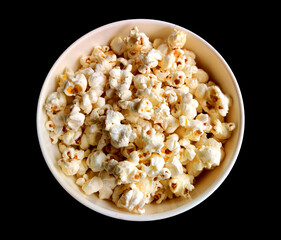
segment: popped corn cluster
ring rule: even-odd
[[[220,164],[224,156],[223,144],[230,136],[235,127],[233,122],[224,122],[231,103],[231,98],[222,92],[214,82],[210,81],[207,73],[196,66],[195,53],[184,48],[186,41],[186,34],[176,29],[165,40],[157,38],[152,43],[147,36],[136,27],[130,30],[129,35],[123,38],[117,36],[111,41],[109,46],[95,46],[91,54],[80,58],[81,68],[75,72],[67,68],[64,73],[57,77],[58,85],[56,91],[50,94],[46,100],[45,107],[48,117],[46,124],[52,143],[58,145],[62,157],[57,162],[64,174],[75,176],[76,182],[86,194],[96,193],[100,199],[110,199],[119,207],[135,213],[145,213],[144,205],[154,201],[158,204],[167,199],[178,197],[189,197],[189,192],[193,190],[195,178],[205,169],[212,169]]]

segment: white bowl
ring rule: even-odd
[[[103,26],[94,30],[83,36],[75,42],[67,49],[63,53],[54,64],[46,78],[40,93],[37,110],[37,129],[39,141],[43,155],[48,166],[54,176],[64,189],[72,196],[81,203],[93,210],[102,214],[118,219],[138,221],[145,221],[161,219],[173,216],[186,211],[197,205],[208,197],[218,188],[228,175],[234,164],[237,158],[242,142],[244,130],[244,111],[243,102],[239,87],[233,73],[223,58],[213,47],[200,37],[187,29],[162,21],[142,19],[134,19],[116,22]],[[114,36],[119,35],[127,35],[130,29],[135,26],[138,26],[139,30],[144,32],[151,39],[158,37],[166,38],[173,29],[176,28],[186,33],[187,37],[186,48],[196,52],[196,61],[202,68],[208,72],[210,76],[221,88],[223,92],[229,94],[233,99],[233,104],[227,117],[227,121],[234,121],[237,127],[232,136],[225,145],[225,158],[221,165],[211,171],[204,173],[196,183],[195,188],[191,193],[191,199],[179,198],[168,200],[159,204],[150,204],[145,207],[146,211],[144,215],[133,214],[116,207],[113,203],[107,200],[100,200],[96,195],[88,196],[84,194],[74,182],[74,178],[64,175],[56,163],[60,156],[60,154],[56,145],[51,144],[48,131],[45,127],[45,123],[47,119],[43,106],[48,95],[56,89],[55,76],[62,73],[65,67],[69,67],[75,70],[79,67],[79,58],[83,55],[89,54],[95,45],[107,45]]]

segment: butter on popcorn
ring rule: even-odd
[[[140,214],[145,213],[145,205],[155,202],[159,204],[164,201],[178,197],[188,198],[196,187],[195,180],[205,170],[210,170],[220,165],[224,157],[224,144],[231,136],[236,127],[235,122],[227,122],[225,118],[232,104],[231,97],[223,93],[222,89],[212,81],[206,71],[198,67],[195,53],[185,48],[189,36],[175,28],[166,39],[157,38],[151,39],[143,32],[134,26],[126,36],[116,36],[109,42],[109,46],[94,46],[90,53],[80,58],[81,67],[75,71],[65,67],[64,72],[56,77],[57,89],[48,96],[44,105],[48,118],[45,124],[52,144],[57,144],[61,157],[57,160],[57,164],[65,175],[72,176],[75,182],[86,195],[96,194],[99,198],[111,201],[118,207],[133,213]]]
[[[74,77],[73,77],[68,81],[66,83],[64,87],[64,91],[65,95],[70,96],[74,96],[72,95],[78,94],[85,91],[87,86],[87,81],[86,77],[82,74],[78,74]]]

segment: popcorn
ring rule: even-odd
[[[140,89],[137,90],[136,95],[137,96],[142,99],[146,99],[150,101],[150,102],[151,103],[147,102],[147,103],[149,106],[151,109],[150,105],[151,107],[150,103],[153,105],[154,107],[155,105],[158,106],[163,100],[163,96],[162,98],[159,94],[159,90],[157,89],[145,88],[144,90]],[[149,114],[153,114],[153,111],[150,111],[150,109],[146,109],[149,110],[145,112],[148,112]]]
[[[72,129],[66,132],[63,136],[63,137],[62,141],[67,145],[79,145],[79,142],[77,142],[80,137],[82,134],[82,129],[80,128],[76,131],[72,130]]]
[[[86,159],[85,158],[89,157],[88,156],[88,151],[85,151],[84,154],[84,158],[85,159],[81,160],[80,168],[79,169],[77,173],[77,177],[82,176],[84,176],[82,177],[86,180],[84,181],[88,180],[89,175],[86,174],[86,173],[89,168],[86,162]]]
[[[174,194],[173,193],[170,189],[169,184],[169,180],[162,180],[161,183],[162,186],[159,188],[157,190],[154,194],[153,197],[154,198],[156,203],[159,204],[163,201],[167,199],[168,197],[168,199],[172,199],[174,198]]]
[[[106,118],[105,123],[106,125],[105,130],[109,131],[112,127],[113,126],[117,124],[118,126],[120,123],[120,121],[124,119],[124,116],[119,112],[114,111],[110,110],[108,110],[106,114]]]
[[[144,172],[140,170],[131,162],[125,160],[118,163],[115,167],[113,171],[114,176],[117,178],[117,185],[130,183],[137,182],[141,179],[145,178],[146,176],[145,172]]]
[[[168,136],[166,141],[165,144],[166,148],[170,151],[175,155],[177,155],[178,154],[180,150],[180,146],[179,141],[178,143],[179,138],[177,134],[172,134]]]
[[[73,79],[74,74],[73,70],[69,69],[71,68],[66,67],[63,74],[58,75],[57,78],[57,79],[59,86],[57,90],[59,92],[63,92],[64,87],[67,81],[69,81],[72,77]]]
[[[204,85],[200,87],[200,89],[195,94],[198,98],[204,110],[205,111],[211,115],[216,117],[218,115],[224,117],[228,114],[229,106],[231,101],[229,97],[228,96],[223,94],[218,86],[212,86],[206,87],[208,86]]]
[[[223,140],[230,138],[232,132],[235,128],[235,123],[227,123],[223,122],[223,124],[219,119],[215,119],[213,123],[214,125],[214,126],[211,131],[214,135],[215,138]]]
[[[82,69],[81,69],[76,72],[83,74],[89,81],[89,76],[91,76],[94,72],[94,70],[90,67]],[[71,74],[74,75],[74,74],[75,73]]]
[[[176,62],[175,64],[176,58],[172,51],[171,53],[168,54],[163,57],[160,63],[160,67],[165,71],[165,70],[167,71],[168,70],[172,70],[176,68]]]
[[[80,64],[81,64],[83,68],[88,68],[95,65],[96,63],[96,59],[92,56],[82,56],[80,59]]]
[[[57,163],[65,175],[73,176],[75,183],[88,195],[94,194],[101,199],[107,199],[119,207],[140,215],[145,212],[145,205],[154,201],[158,204],[166,200],[178,197],[189,197],[191,191],[195,188],[194,181],[204,169],[212,169],[219,165],[225,155],[223,145],[231,136],[236,126],[234,122],[226,122],[226,117],[232,102],[231,98],[223,92],[215,82],[210,81],[208,73],[197,66],[195,53],[184,48],[187,39],[185,33],[175,28],[166,39],[155,38],[152,43],[147,35],[134,26],[126,37],[117,36],[111,40],[109,46],[94,46],[91,53],[80,58],[81,67],[75,71],[68,68],[61,74],[56,77],[58,88],[47,97],[44,107],[48,118],[45,125],[53,144],[57,144],[61,157]]]
[[[174,178],[170,180],[169,181],[169,186],[171,191],[178,197],[182,196],[183,197],[187,198],[189,196],[189,192],[193,190],[194,188],[194,186],[192,185],[194,177],[190,175],[183,173]]]
[[[170,114],[170,109],[167,103],[163,103],[158,107],[160,108],[156,109],[152,119],[155,123],[160,123],[164,131],[165,131],[168,133],[172,133],[177,129],[179,125],[179,121],[175,117]]]
[[[168,46],[172,49],[176,49],[183,48],[184,44],[185,46],[186,38],[186,34],[185,34],[182,32],[176,29],[174,29],[174,31],[169,35],[168,40]]]
[[[159,68],[158,69],[157,67],[153,69],[153,71],[155,75],[158,79],[159,80],[162,82],[166,81],[166,78],[169,76],[170,72],[170,71]]]
[[[196,155],[197,159],[203,163],[204,167],[208,169],[212,169],[220,164],[220,162],[223,156],[222,153],[221,146],[222,148],[222,143],[219,142],[212,138],[207,139],[205,135],[202,137],[201,138],[196,147],[198,148]]]
[[[142,130],[142,141],[144,142],[144,146],[143,148],[144,152],[148,152],[152,153],[153,152],[160,153],[164,145],[163,140],[164,142],[164,136],[161,134],[156,132],[154,128],[150,128],[147,126],[145,126]]]
[[[144,208],[143,210],[144,205],[149,202],[147,201],[150,199],[145,198],[143,193],[137,188],[135,184],[130,184],[129,186],[125,185],[121,186],[117,186],[114,191],[112,199],[116,204],[118,207],[127,209],[132,212],[137,212],[135,213],[143,214],[144,212]]]
[[[165,101],[169,103],[171,105],[173,105],[177,103],[178,99],[178,97],[176,91],[175,92],[174,88],[166,88],[165,91],[165,96],[166,100]]]
[[[82,160],[84,156],[84,151],[82,150],[75,150],[74,148],[70,147],[69,148],[65,148],[62,154],[63,159],[65,160],[74,159],[78,160]]]
[[[51,121],[47,121],[45,125],[46,129],[49,131],[54,131],[54,127],[55,127],[54,123]]]
[[[179,125],[179,121],[178,119],[171,115],[170,114],[167,118],[162,121],[161,126],[162,126],[164,131],[166,131],[166,133],[172,133],[177,129]]]
[[[144,56],[145,55],[140,55],[140,58],[143,64],[138,69],[139,72],[144,74],[146,73],[150,73],[151,69],[152,68],[156,67],[158,64],[158,60],[159,62],[162,58],[161,52],[158,50],[152,49]]]
[[[174,71],[176,72],[172,72],[167,78],[167,82],[170,86],[175,87],[179,87],[183,86],[184,83],[186,78],[185,73],[182,71]]]
[[[66,113],[64,111],[60,111],[55,114],[49,113],[49,116],[51,120],[46,123],[46,127],[49,131],[53,131],[56,135],[56,136],[60,136],[63,132],[63,129],[65,122]]]
[[[93,193],[97,192],[103,188],[103,182],[100,177],[96,177],[96,176],[92,178],[87,181],[83,184],[82,189],[87,195],[89,195]]]
[[[116,90],[116,93],[120,99],[124,100],[128,100],[131,96],[131,92],[129,90],[130,87],[132,82],[133,76],[134,75],[130,72],[132,68],[132,65],[130,64],[123,70],[121,70],[119,66],[116,67],[110,70],[109,73],[110,77],[109,78],[109,83],[111,88]]]
[[[188,139],[184,138],[179,141],[180,149],[180,156],[181,154],[180,160],[183,165],[187,164],[191,161],[193,160],[196,155],[196,147],[190,143],[190,141]]]
[[[133,138],[131,126],[129,125],[119,124],[115,124],[110,130],[111,143],[114,147],[118,148],[125,147],[129,145],[130,138]]]
[[[116,64],[117,57],[116,56],[113,51],[111,51],[109,46],[95,46],[93,50],[90,58],[93,59],[89,66],[95,70],[97,72],[101,72],[105,74],[109,74],[108,73]]]
[[[185,82],[186,84],[189,88],[189,92],[192,94],[194,94],[194,93],[198,86],[198,80],[194,78],[187,78]]]
[[[52,92],[48,97],[44,106],[47,112],[53,113],[64,110],[66,106],[67,103],[65,94],[60,92]]]
[[[81,113],[80,114],[80,109],[77,105],[73,105],[71,108],[71,111],[69,115],[67,116],[66,121],[67,125],[72,129],[75,131],[77,131],[83,124],[85,119],[85,115]]]
[[[133,82],[136,89],[146,89],[148,87],[148,83],[149,79],[144,75],[142,74],[137,74],[135,77],[134,75]]]
[[[196,177],[201,173],[204,168],[204,164],[197,158],[194,158],[192,161],[188,162],[187,161],[186,167],[188,174],[193,176]]]
[[[147,52],[152,48],[152,45],[148,37],[143,33],[138,31],[140,30],[136,27],[134,27],[130,32],[129,37],[126,38],[126,54],[129,58],[133,58],[139,54]]]
[[[209,132],[211,128],[210,124],[209,123],[209,118],[207,114],[200,114],[193,120],[188,120],[188,118],[187,117],[183,115],[179,117],[180,125],[186,128],[185,135],[184,133],[185,138],[186,138],[193,141],[199,141],[204,132]]]
[[[87,81],[86,77],[82,74],[77,74],[76,76],[71,78],[70,81],[67,81],[64,87],[64,91],[65,95],[69,96],[73,96],[79,93],[84,92],[85,92],[87,85]]]
[[[85,93],[82,96],[81,101],[79,105],[80,107],[84,112],[84,113],[89,114],[91,112],[92,108],[92,100],[89,94]]]
[[[111,174],[113,174],[115,168],[118,164],[118,161],[114,160],[116,159],[111,159],[109,160],[108,160],[104,162],[103,161],[103,166],[106,171]]]
[[[152,118],[152,120],[156,123],[163,123],[164,119],[170,116],[170,109],[167,103],[165,103],[167,102],[163,103],[159,106],[160,107],[156,109]]]
[[[152,201],[155,194],[158,189],[162,187],[162,184],[158,181],[153,181],[155,180],[149,177],[147,177],[145,178],[140,180],[139,182],[135,183],[135,186],[143,193],[144,197],[148,203]]]
[[[171,177],[173,178],[183,173],[183,168],[181,162],[179,160],[178,156],[173,156],[169,158],[166,162],[165,166],[169,169],[171,173]]]
[[[200,78],[200,75],[201,76],[199,72],[199,69],[195,66],[189,64],[185,64],[182,70],[185,74],[187,79],[189,79],[193,77],[194,75],[194,78],[198,78],[201,80],[197,79],[198,80],[196,81],[202,82],[206,81],[205,80],[203,72],[202,71],[202,76],[203,77]],[[202,78],[202,81],[201,79],[201,78]]]
[[[94,103],[94,107],[97,108],[103,108],[105,105],[105,98],[101,97],[98,98],[96,103]]]
[[[121,154],[128,159],[129,159],[131,158],[130,154],[131,156],[131,153],[136,151],[136,147],[134,143],[128,143],[130,144],[126,147],[123,147],[121,150]]]
[[[103,164],[107,159],[106,155],[101,151],[97,150],[98,151],[94,151],[90,154],[89,155],[87,159],[87,164],[92,171],[95,172],[99,172],[103,170]]]
[[[201,137],[199,141],[196,143],[195,144],[195,145],[197,148],[198,149],[203,146],[208,146],[216,148],[220,148],[222,147],[222,143],[213,138],[208,138],[206,133],[204,133]]]
[[[197,155],[198,160],[200,160],[204,165],[207,169],[211,169],[219,165],[221,158],[221,153],[220,149],[219,149],[212,147],[206,146],[202,146],[197,152],[196,157]]]
[[[157,76],[151,73],[146,75],[141,74],[137,74],[133,79],[134,85],[136,89],[141,90],[139,89],[143,90],[147,89],[147,88],[151,90],[154,89],[160,89],[162,84],[161,81],[158,80]]]
[[[94,72],[94,73],[90,75],[88,80],[89,84],[89,85],[94,91],[99,92],[97,91],[103,92],[105,85],[107,80],[105,75],[101,72]]]
[[[136,165],[138,164],[140,159],[138,151],[134,151],[130,153],[128,157],[128,160]]]
[[[81,162],[84,156],[84,151],[80,150],[76,150],[73,148],[67,148],[63,151],[62,156],[63,158],[58,161],[58,164],[61,168],[65,175],[74,175],[79,171]]]
[[[116,186],[115,180],[116,181],[115,177],[114,177],[106,171],[102,171],[99,173],[99,177],[101,178],[103,185],[102,183],[102,188],[99,189],[99,198],[102,199],[110,199],[111,196],[113,192],[113,190]]]
[[[110,45],[113,51],[119,55],[122,55],[125,50],[126,45],[125,44],[122,38],[120,37],[116,37],[111,41]]]
[[[209,79],[209,77],[207,73],[202,69],[198,69],[195,73],[194,71],[192,72],[193,74],[192,76],[197,79],[199,83],[207,83]]]
[[[84,175],[76,180],[76,184],[82,187],[88,179],[88,175],[86,174],[84,174]]]
[[[147,99],[145,98],[141,99],[137,98],[132,101],[129,101],[127,104],[127,108],[130,112],[132,115],[140,117],[145,119],[150,120],[153,113],[154,112],[152,103]]]
[[[165,163],[164,158],[163,159],[160,155],[154,154],[153,154],[149,161],[149,165],[148,166],[143,164],[142,167],[143,171],[146,172],[147,175],[152,178],[160,174],[160,172],[163,168]]]
[[[106,111],[111,110],[113,109],[112,105],[108,104],[103,105],[102,107],[98,107],[96,108],[97,105],[94,104],[93,106],[94,108],[90,114],[89,114],[85,120],[85,124],[88,125],[94,123],[104,123],[104,121],[106,117],[105,115]]]
[[[98,144],[101,137],[102,128],[100,124],[96,123],[86,126],[85,130],[81,138],[81,144],[83,144],[84,145],[80,147],[83,149],[85,149],[89,148],[90,145],[95,146]]]
[[[182,100],[180,104],[178,104],[175,106],[177,110],[173,115],[175,117],[179,117],[180,115],[185,116],[186,116],[187,119],[192,120],[197,114],[197,110],[198,104],[197,100],[196,100],[192,98],[192,94],[188,93],[181,95],[181,100]]]
[[[198,101],[199,103],[203,101],[204,99],[204,98],[206,91],[208,88],[206,84],[199,84],[195,92],[194,91],[194,96],[200,101]]]
[[[171,173],[169,169],[167,168],[162,168],[159,172],[159,174],[155,177],[152,179],[155,181],[159,180],[163,180],[170,179],[171,177]]]
[[[185,137],[185,138],[189,139],[193,141],[199,141],[201,135],[204,133],[203,128],[203,123],[200,121],[196,119],[194,120],[187,120],[189,119],[185,116],[180,116],[180,125],[186,128]]]

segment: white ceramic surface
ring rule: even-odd
[[[199,204],[214,192],[226,178],[233,166],[237,158],[242,142],[244,130],[244,111],[243,102],[240,90],[234,75],[222,56],[209,44],[197,35],[186,29],[176,25],[158,20],[138,19],[131,19],[112,23],[96,29],[83,36],[75,42],[67,49],[63,53],[54,64],[47,76],[41,90],[38,103],[37,112],[37,127],[38,137],[42,152],[49,169],[60,184],[68,193],[81,203],[93,210],[100,213],[114,218],[137,221],[145,221],[161,219],[173,216],[188,210]],[[186,48],[195,52],[197,64],[209,73],[211,79],[215,81],[222,89],[223,92],[229,94],[233,99],[233,104],[226,120],[235,122],[237,127],[232,136],[226,144],[225,149],[226,154],[224,160],[220,166],[211,171],[206,171],[197,182],[195,186],[195,190],[191,192],[191,199],[178,198],[166,201],[159,204],[150,204],[145,207],[146,211],[145,215],[139,215],[130,213],[118,208],[112,202],[105,200],[100,200],[96,195],[88,196],[84,194],[74,182],[74,178],[64,175],[55,162],[61,156],[56,145],[52,145],[49,138],[49,134],[45,127],[45,123],[47,119],[43,106],[48,95],[55,90],[55,76],[63,72],[64,68],[67,66],[75,70],[79,67],[79,60],[81,56],[89,54],[95,45],[107,45],[112,38],[117,35],[127,35],[130,29],[135,26],[138,26],[139,30],[145,32],[148,37],[153,40],[156,37],[166,38],[174,28],[184,31],[187,35]]]

